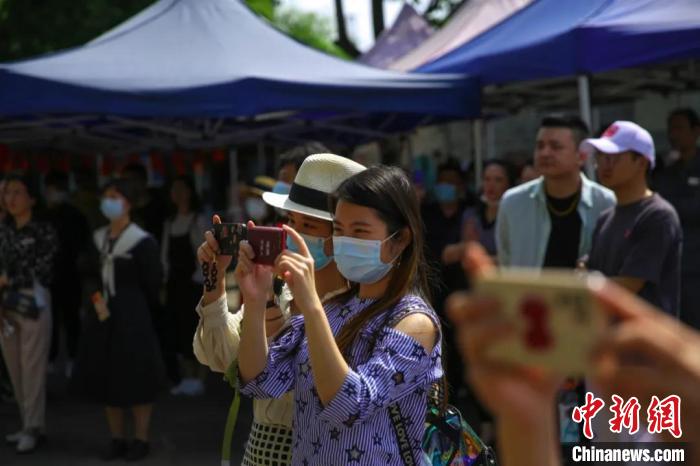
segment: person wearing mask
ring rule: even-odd
[[[640,401],[675,393],[682,399],[682,442],[690,442],[684,464],[700,466],[700,459],[695,440],[700,424],[700,396],[697,388],[700,384],[700,333],[655,308],[612,281],[606,281],[592,291],[596,300],[607,317],[617,324],[607,327],[591,357],[591,378],[607,397],[617,394],[625,399],[635,396]],[[499,300],[460,293],[451,296],[447,306],[450,318],[458,329],[461,351],[470,380],[480,398],[496,415],[498,428],[499,464],[506,466],[558,466],[570,463],[571,458],[562,459],[555,433],[557,421],[551,408],[562,380],[560,376],[538,368],[517,367],[493,361],[488,355],[492,346],[514,336],[514,329],[504,316]],[[493,263],[478,245],[473,244],[468,247],[465,259],[469,271],[474,279],[493,271]],[[669,442],[669,436],[660,438]]]
[[[200,212],[200,202],[192,178],[186,175],[181,175],[174,179],[170,191],[171,202],[175,208],[175,213],[166,221],[161,242],[161,260],[166,280],[166,291],[165,308],[168,312],[163,315],[161,343],[169,379],[178,383],[170,392],[175,395],[199,396],[205,391],[204,381],[207,369],[198,363],[192,349],[192,337],[197,326],[197,315],[192,311],[198,302],[201,294],[202,276],[196,256],[201,239],[206,229],[205,221]],[[178,357],[182,363],[179,368]]]
[[[76,389],[88,398],[104,405],[111,440],[101,455],[103,460],[123,458],[133,462],[148,456],[150,447],[149,440],[150,422],[154,402],[164,377],[157,336],[154,331],[152,315],[160,305],[159,294],[162,281],[162,269],[157,242],[151,235],[131,221],[130,213],[139,191],[133,180],[121,178],[108,182],[102,190],[101,210],[110,224],[95,231],[93,237],[95,253],[99,255],[99,272],[102,288],[93,295],[94,312],[87,312],[73,381]],[[133,415],[133,441],[127,444],[125,417],[128,408]]]
[[[426,301],[428,293],[423,257],[423,228],[415,194],[407,175],[397,167],[374,166],[347,179],[337,190],[333,234],[334,259],[342,275],[354,284],[350,290],[323,305],[315,289],[314,260],[302,237],[288,225],[284,227],[299,251],[285,250],[277,259],[274,267],[256,265],[250,244],[241,243],[236,275],[248,309],[243,319],[238,366],[242,393],[261,398],[278,397],[291,390],[295,390],[293,465],[319,463],[332,458],[345,463],[403,465],[407,456],[418,464],[422,455],[421,443],[427,406],[428,388],[442,376],[439,319]],[[292,291],[295,307],[302,315],[291,317],[289,326],[268,345],[264,325],[264,307],[274,274],[281,276]]]
[[[315,291],[323,303],[348,289],[346,279],[340,274],[334,259],[332,241],[333,230],[332,216],[327,199],[347,178],[364,170],[363,166],[343,157],[331,154],[317,154],[307,157],[299,170],[288,195],[269,192],[262,194],[265,202],[287,213],[287,224],[298,231],[314,259]],[[196,309],[201,318],[194,337],[194,351],[199,361],[217,372],[225,372],[238,358],[241,336],[241,325],[245,312],[245,303],[236,314],[229,314],[225,291],[225,280],[221,277],[213,290],[205,290],[200,304]],[[271,460],[272,455],[277,454],[278,464],[289,464],[291,460],[292,430],[292,415],[294,411],[294,393],[290,391],[279,399],[254,399],[254,420],[244,454],[243,466],[252,466],[265,464]],[[292,313],[298,314],[291,304],[292,295],[286,285],[279,291],[268,290],[268,296],[272,298],[265,306],[265,329],[268,340],[286,326]],[[201,263],[211,263],[215,261],[217,270],[226,270],[232,257],[217,255],[218,245],[209,231],[204,242],[199,248],[198,256]],[[298,251],[298,246],[288,237],[289,250]],[[213,221],[217,224],[220,220],[216,215]]]
[[[655,166],[655,152],[653,140],[649,132],[632,122],[618,121],[610,126],[599,139],[585,139],[581,146],[584,151],[594,156],[599,179],[602,184],[616,192],[617,206],[602,213],[597,223],[587,264],[588,269],[599,271],[630,291],[638,295],[671,315],[678,316],[680,291],[680,269],[682,234],[680,223],[674,208],[658,194],[650,190],[647,183],[647,176]]]
[[[271,225],[274,223],[275,211],[263,201],[262,196],[264,192],[273,190],[276,186],[276,182],[273,178],[266,176],[257,176],[251,186],[246,186],[243,188],[244,194],[243,200],[244,210],[244,218],[252,219],[256,224],[263,225]]]
[[[495,224],[501,198],[506,191],[515,184],[514,182],[511,165],[504,161],[495,159],[485,163],[482,175],[482,194],[476,207],[467,209],[463,216],[463,241],[479,241],[491,256],[496,256]]]
[[[426,229],[425,238],[427,249],[426,253],[428,261],[435,269],[436,280],[431,280],[431,293],[435,310],[443,318],[444,300],[451,292],[469,287],[459,263],[463,251],[462,236],[463,227],[462,219],[465,208],[464,196],[465,190],[464,173],[457,160],[450,159],[438,166],[436,181],[433,191],[435,201],[423,205],[421,212]],[[446,354],[445,361],[448,382],[457,399],[466,395],[463,387],[462,366],[454,346],[455,343],[450,325],[445,325],[443,329],[445,337]]]
[[[586,125],[578,117],[548,117],[542,120],[537,136],[534,160],[541,177],[507,191],[501,200],[496,223],[496,238],[499,266],[504,267],[536,267],[575,268],[578,260],[589,252],[594,228],[601,213],[615,204],[614,194],[609,190],[587,179],[580,171],[586,157],[578,148],[588,132]]]
[[[4,201],[8,216],[0,233],[0,340],[4,360],[8,370],[21,416],[22,428],[17,432],[6,436],[5,441],[15,444],[17,453],[29,453],[35,450],[44,433],[46,404],[46,378],[52,326],[50,285],[52,281],[54,259],[57,249],[57,234],[49,223],[38,220],[35,212],[39,201],[38,183],[31,175],[9,175],[5,180]]]
[[[669,141],[674,152],[674,162],[655,176],[654,185],[657,192],[670,202],[678,213],[683,231],[683,249],[681,271],[681,320],[696,329],[700,329],[700,150],[697,145],[700,138],[700,119],[695,111],[689,108],[682,108],[672,111],[667,120]]]
[[[53,319],[53,330],[50,354],[50,362],[54,364],[60,351],[61,334],[64,335],[67,354],[65,377],[70,378],[77,349],[80,331],[80,311],[82,300],[82,278],[76,259],[85,253],[90,237],[90,231],[86,217],[69,202],[68,175],[62,172],[52,171],[45,177],[45,196],[47,207],[47,219],[53,226],[58,236],[58,248],[54,268],[54,277],[51,287]]]
[[[149,233],[159,242],[162,237],[162,233],[167,213],[167,207],[159,192],[154,189],[149,189],[148,184],[148,171],[141,163],[130,163],[123,168],[121,176],[132,181],[137,191],[131,215],[132,221]]]

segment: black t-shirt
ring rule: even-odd
[[[634,203],[609,209],[604,212],[597,222],[588,263],[588,269],[598,271],[609,277],[621,276],[644,279],[645,283],[638,295],[672,315],[679,315],[680,269],[682,234],[678,215],[672,206],[657,193]]]
[[[577,209],[580,198],[580,191],[566,198],[555,198],[547,195],[547,208],[550,216],[551,226],[543,267],[568,268],[574,268],[579,258],[579,248],[582,222]]]

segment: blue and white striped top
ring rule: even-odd
[[[267,366],[256,379],[242,387],[242,393],[257,398],[279,397],[293,389],[296,394],[293,422],[294,439],[292,465],[304,465],[345,466],[351,464],[378,464],[403,465],[394,428],[390,419],[389,406],[397,403],[404,422],[416,464],[421,462],[421,447],[427,404],[427,394],[431,384],[443,376],[440,338],[429,356],[416,340],[401,332],[387,326],[389,322],[396,324],[405,314],[424,313],[434,322],[439,332],[440,326],[436,314],[424,300],[414,295],[407,295],[392,309],[376,317],[363,329],[350,350],[350,371],[337,395],[326,407],[322,406],[314,387],[303,316],[292,316],[289,328],[270,344]],[[348,320],[373,302],[355,297],[344,303],[329,303],[324,307],[332,330],[335,336]]]

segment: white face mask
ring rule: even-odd
[[[246,211],[251,218],[253,220],[257,222],[264,220],[268,215],[269,212],[267,204],[260,198],[246,198],[244,205]]]

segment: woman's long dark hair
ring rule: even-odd
[[[347,358],[350,348],[360,331],[370,320],[396,305],[407,293],[415,293],[429,301],[428,272],[424,255],[424,228],[418,205],[418,201],[409,179],[400,168],[386,166],[375,166],[357,174],[345,181],[338,189],[334,197],[334,204],[341,200],[349,203],[374,209],[382,221],[386,223],[389,234],[408,228],[411,238],[406,247],[397,259],[385,294],[346,323],[336,337],[336,342],[342,354]],[[341,302],[358,291],[355,284],[350,291],[338,297]],[[388,241],[397,241],[403,232]]]

